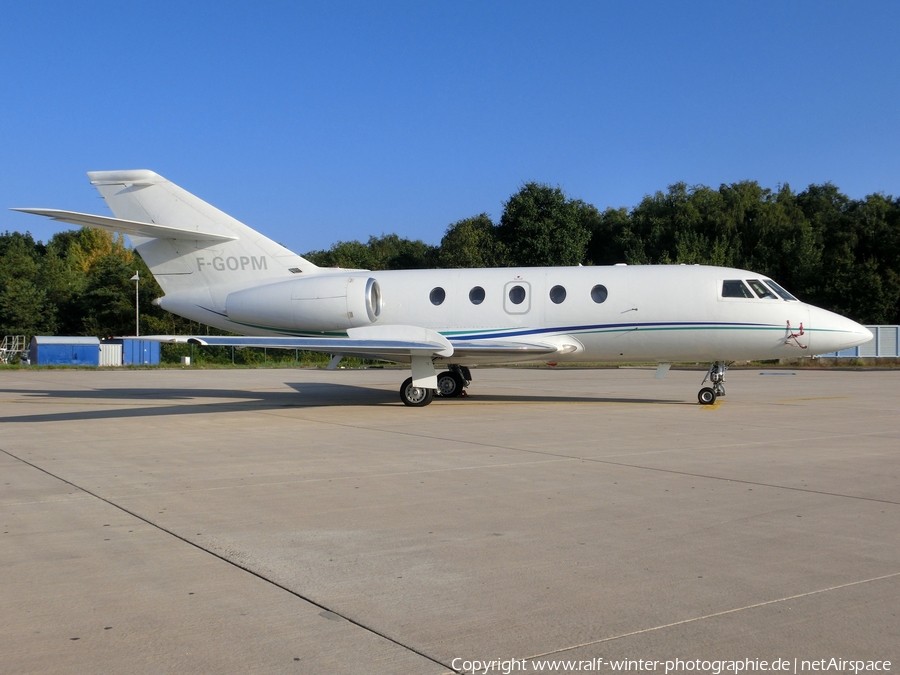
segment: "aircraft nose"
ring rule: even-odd
[[[844,317],[829,311],[810,306],[810,326],[813,330],[814,337],[811,346],[816,354],[826,353],[848,349],[866,343],[874,338],[873,333],[864,326]]]

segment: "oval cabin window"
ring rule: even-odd
[[[549,296],[551,300],[554,304],[561,304],[566,298],[567,293],[565,288],[561,285],[557,285],[552,287],[550,291]]]

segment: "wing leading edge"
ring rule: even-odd
[[[527,358],[567,351],[559,346],[545,343],[530,343],[492,340],[478,341],[471,340],[452,342],[436,331],[416,326],[369,326],[348,330],[348,337],[242,336],[175,336],[165,335],[149,336],[142,338],[161,342],[219,346],[283,348],[288,349],[299,349],[339,355],[395,361],[422,356],[460,359],[482,357],[519,356]]]

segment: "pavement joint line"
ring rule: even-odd
[[[846,588],[896,577],[900,576],[900,571],[876,577],[855,581],[785,597],[774,599],[753,604],[674,622],[586,642],[526,657],[522,660],[528,661],[580,648],[674,627],[757,608]]]
[[[83,496],[75,496],[68,499],[51,499],[26,502],[11,502],[3,504],[3,506],[20,506],[44,504],[67,503],[89,500],[89,496],[85,495]]]
[[[348,423],[308,418],[304,417],[304,421],[365,431],[378,431],[384,433],[406,435],[432,440],[458,442],[458,443],[525,452],[543,452],[503,445],[480,443],[475,441],[401,431],[394,428],[366,426],[362,427]],[[838,438],[872,438],[882,436],[889,436],[897,432],[889,431],[861,434],[832,434],[794,439],[790,442],[806,442],[822,440],[830,440]],[[771,444],[771,441],[755,441],[751,442],[734,443],[715,446],[721,448],[737,448]],[[688,446],[690,447],[674,449],[677,451],[691,449],[703,449],[707,446]],[[279,417],[281,410],[269,410],[264,413]],[[815,429],[803,430],[811,433]],[[789,429],[795,430],[794,426]]]
[[[828,496],[896,505],[900,505],[898,501],[838,493],[799,487],[774,484],[735,478],[731,478],[653,467],[642,466],[599,459],[586,458],[582,461],[587,461],[612,465],[653,471],[700,478],[758,486],[763,487],[816,494]]]
[[[832,440],[846,438],[858,439],[865,438],[892,437],[898,433],[894,431],[859,434],[833,434],[789,439],[789,443],[811,442],[823,440]],[[693,450],[705,450],[709,446],[692,445],[689,446],[659,450],[651,450],[638,453],[628,453],[609,455],[607,457],[646,455],[653,454],[660,454]],[[723,444],[716,444],[716,448],[720,449],[737,448],[746,448],[758,446],[773,445],[772,439],[771,440],[757,441]],[[789,427],[784,430],[808,432],[817,431],[812,429],[799,429],[795,427]]]
[[[420,433],[416,433],[383,428],[379,429],[367,427],[366,432],[378,431],[382,433],[402,435],[438,441],[451,441],[466,445],[529,453],[564,459],[585,461],[636,469],[680,475],[780,489],[896,505],[900,504],[896,501],[803,488],[703,474],[611,461],[607,459],[581,457],[525,448],[485,443],[469,440],[451,439]],[[307,422],[360,430],[364,428],[351,424],[305,418]],[[831,440],[841,436],[829,435],[816,438],[797,439],[793,442],[827,439]],[[720,447],[745,447],[749,445],[760,445],[768,442],[755,442],[750,444],[740,443]],[[863,434],[867,437],[889,435],[890,431],[873,434]],[[277,415],[277,411],[264,409],[263,414]],[[847,434],[842,436],[857,438],[860,436]]]
[[[476,403],[480,406],[518,406],[539,405],[566,406],[589,405],[628,405],[636,403],[643,405],[674,405],[697,406],[693,402],[677,400],[659,400],[651,401],[647,400],[611,399],[582,400],[538,400],[534,401],[522,400],[499,401],[479,400],[475,397],[469,397],[477,400],[474,401],[444,401],[440,402],[441,407],[452,406],[464,406]],[[561,399],[565,394],[560,394]]]
[[[266,413],[272,407],[254,400],[247,403],[257,402],[255,406],[248,406],[230,399],[224,402],[204,403],[197,403],[193,400],[189,401],[150,403],[143,402],[139,405],[120,404],[91,401],[92,405],[103,405],[116,408],[124,413],[131,411],[139,412],[151,409],[164,409],[169,408],[178,414],[197,414],[213,412],[222,413],[258,410]],[[63,420],[41,419],[54,416],[54,414],[33,414],[25,416],[10,416],[0,417],[0,423],[29,421],[36,422],[55,422]],[[67,415],[85,415],[82,419],[73,419],[65,421],[90,421],[96,418],[92,410],[75,410],[65,413],[56,413]],[[73,401],[25,401],[32,404],[59,405],[77,405]],[[186,412],[182,409],[187,405],[199,409]],[[130,415],[130,417],[140,417],[142,415]],[[214,406],[220,409],[210,411]],[[129,417],[126,413],[121,417]]]
[[[10,399],[8,400],[0,400],[0,403],[12,403],[36,405],[77,405],[82,403],[81,399],[46,400]],[[171,403],[157,403],[141,401],[132,401],[131,403],[109,402],[93,399],[90,405],[107,406],[130,407],[136,407],[139,402],[141,407],[156,407],[171,406]]]
[[[712,480],[738,483],[750,485],[830,496],[872,502],[900,505],[897,501],[839,493],[782,485],[682,471],[611,461],[606,459],[583,457],[550,452],[546,451],[483,443],[470,440],[459,440],[433,436],[426,434],[401,431],[394,429],[377,429],[370,427],[363,428],[352,424],[325,421],[325,424],[369,432],[378,431],[385,433],[409,436],[417,438],[425,438],[430,440],[451,441],[469,445],[542,455],[552,457],[611,465],[628,468],[687,476]],[[824,439],[834,439],[835,435],[820,437]],[[858,438],[859,435],[848,435],[843,436]],[[866,436],[875,436],[884,434],[867,434]],[[816,439],[800,439],[806,441]],[[738,448],[744,444],[736,444]]]
[[[816,401],[831,400],[850,399],[854,397],[850,396],[827,396],[825,397],[808,397],[792,398],[780,399],[776,400],[776,403],[785,403],[803,401]]]
[[[179,490],[172,490],[161,492],[154,492],[114,495],[109,498],[145,497],[149,496],[233,489],[265,487],[322,482],[364,480],[396,476],[417,475],[458,471],[511,467],[526,466],[559,462],[578,461],[574,458],[555,458],[551,459],[539,460],[527,462],[512,462],[497,464],[476,465],[435,469],[426,469],[415,471],[407,471],[372,474],[302,479],[299,480],[255,483],[198,488],[186,488]],[[46,500],[50,501],[66,501],[64,500]],[[44,503],[42,502],[29,502],[33,503]]]
[[[311,598],[222,555],[204,547],[123,506],[51,472],[0,447],[1,452],[14,459],[43,473],[119,510],[184,543],[283,591],[321,610],[329,612],[363,630],[446,669],[454,674],[462,672],[418,649],[402,642],[384,633]]]

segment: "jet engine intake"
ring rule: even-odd
[[[380,286],[375,279],[356,275],[323,275],[277,282],[230,293],[226,299],[226,314],[231,321],[253,327],[284,330],[318,332],[341,330],[373,324],[381,313],[382,299]]]

